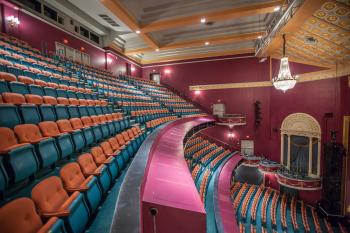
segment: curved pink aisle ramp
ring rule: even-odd
[[[219,210],[223,232],[228,233],[239,233],[239,228],[235,218],[235,214],[234,210],[232,206],[232,202],[230,197],[231,179],[233,169],[235,168],[242,159],[241,155],[236,155],[229,159],[226,163],[222,169],[220,173],[218,184],[218,202]]]
[[[183,148],[183,140],[186,134],[195,126],[213,121],[212,117],[191,117],[178,120],[170,124],[163,129],[153,144],[149,157],[147,170],[141,193],[142,199],[141,207],[142,209],[142,215],[143,233],[177,233],[181,232],[188,233],[206,233],[206,215],[205,210],[185,160]],[[155,217],[151,213],[151,208],[156,208],[158,212]]]

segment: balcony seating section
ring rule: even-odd
[[[244,229],[244,232],[279,232],[277,233],[287,232],[346,232],[345,227],[339,222],[331,222],[319,214],[317,212],[315,208],[294,197],[290,197],[284,194],[280,194],[278,191],[263,185],[258,186],[245,183],[233,182],[230,192],[232,201],[236,214],[236,219],[240,229]]]
[[[0,34],[0,134],[2,139],[0,145],[0,220],[7,232],[84,232],[95,216],[106,197],[121,173],[128,165],[148,134],[161,124],[174,120],[179,116],[163,104],[129,81],[122,78],[117,78],[110,72],[70,61],[57,56],[51,58],[22,41],[4,34]],[[21,222],[21,224],[9,226],[8,218]],[[12,213],[7,219],[4,213]],[[34,221],[26,221],[29,217]],[[24,209],[18,209],[22,204]]]
[[[191,172],[197,188],[204,204],[206,205],[205,199],[206,197],[208,185],[212,176],[214,172],[218,167],[232,152],[221,147],[216,145],[215,143],[212,143],[199,136],[192,136],[186,143],[184,148],[184,152],[185,158]]]

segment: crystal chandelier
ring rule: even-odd
[[[297,80],[295,79],[297,78],[292,76],[289,68],[288,57],[285,56],[285,43],[286,45],[285,35],[283,35],[283,57],[281,58],[280,67],[279,73],[277,77],[273,78],[272,82],[275,88],[284,92],[289,89],[292,89],[295,85]]]

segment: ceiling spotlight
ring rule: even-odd
[[[207,22],[206,21],[206,18],[201,18],[200,22],[203,23]]]
[[[158,52],[160,50],[157,48],[154,50]]]
[[[280,6],[278,6],[274,8],[275,13],[276,12],[280,10]]]
[[[209,42],[205,42],[205,45],[209,45],[210,43]]]
[[[260,35],[256,38],[261,39],[262,37],[262,35]]]
[[[139,34],[142,32],[140,30],[136,30],[136,33]]]

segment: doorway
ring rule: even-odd
[[[161,79],[160,73],[151,73],[150,76],[150,80],[151,80],[157,83],[158,84],[160,84],[160,77]]]

